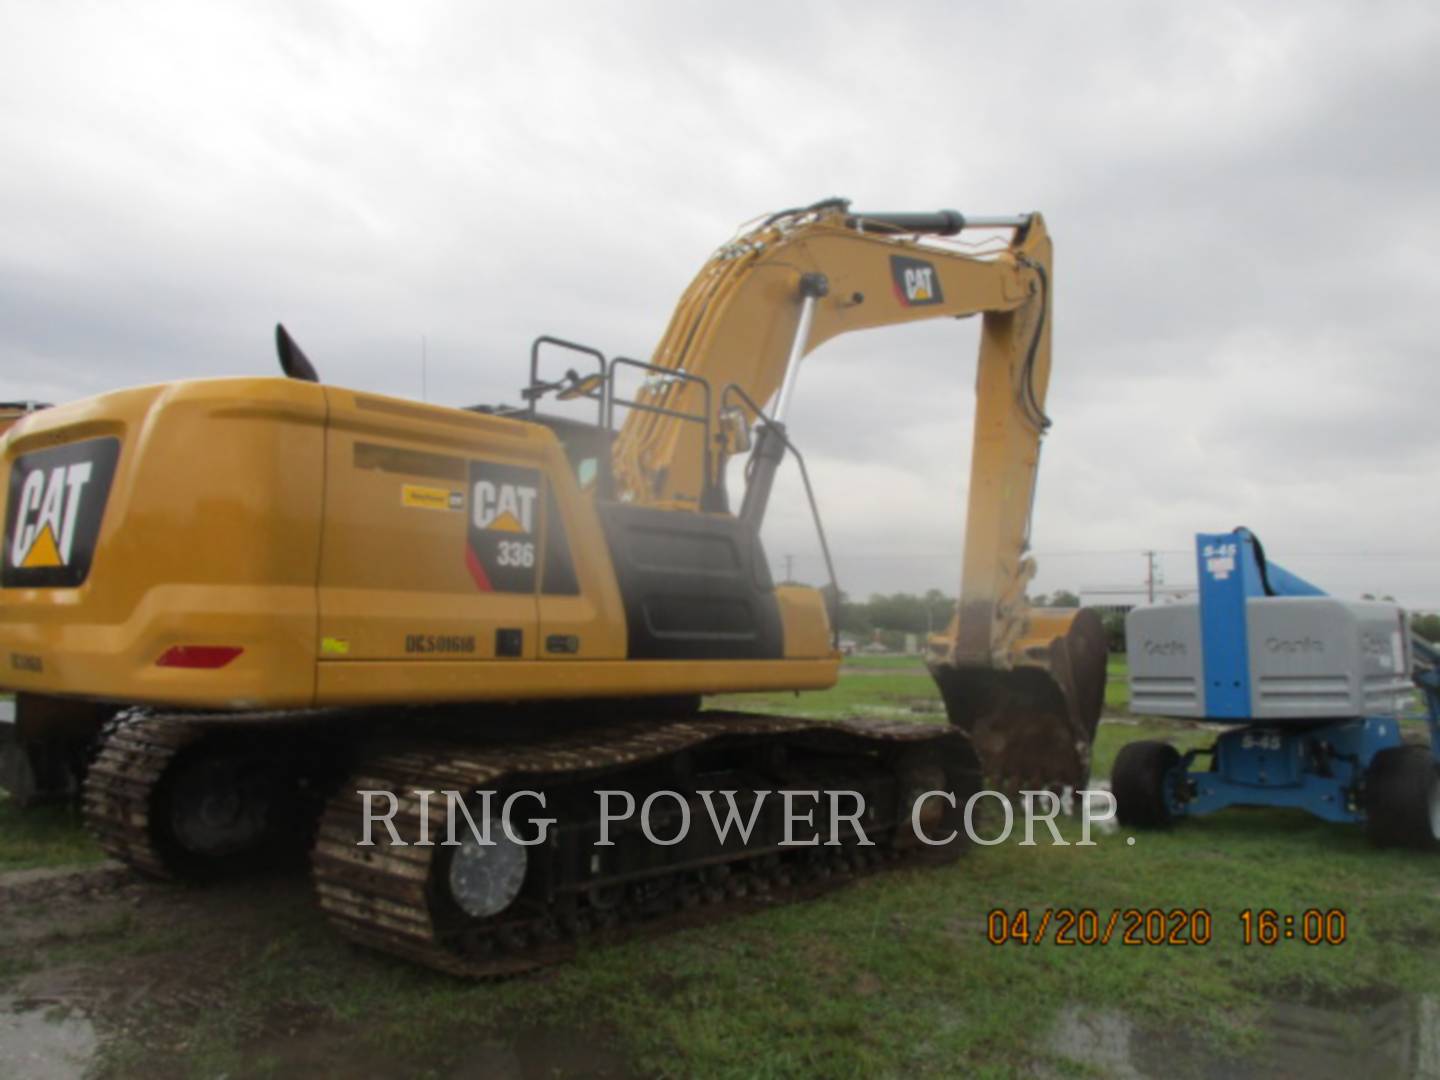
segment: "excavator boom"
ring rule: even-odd
[[[741,514],[758,527],[783,448],[766,447],[766,435],[783,429],[804,356],[843,333],[935,318],[983,317],[976,382],[976,404],[959,600],[950,628],[931,642],[931,666],[953,722],[971,733],[993,782],[1014,786],[1081,787],[1088,776],[1090,749],[1103,700],[1106,653],[1103,629],[1092,612],[1031,611],[1024,593],[1036,567],[1027,551],[1041,439],[1051,422],[1044,411],[1051,367],[1052,243],[1040,214],[969,218],[957,212],[860,214],[842,200],[771,215],[717,250],[686,291],[651,361],[655,367],[705,379],[712,386],[734,385],[748,401],[774,403],[762,426]],[[698,382],[659,380],[646,400],[657,409],[629,416],[614,451],[617,485],[633,502],[712,509],[721,505],[728,445],[722,437],[705,446],[675,413],[710,412],[709,430],[725,431],[727,394],[714,392],[702,403]],[[969,228],[1008,230],[1009,240],[986,255],[967,253],[943,241]]]

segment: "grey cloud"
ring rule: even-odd
[[[283,318],[332,382],[417,397],[420,335],[428,340],[430,398],[455,403],[514,398],[531,337],[544,331],[595,342],[610,353],[647,354],[690,275],[743,218],[837,192],[868,206],[1044,211],[1057,239],[1055,371],[1035,530],[1043,590],[1141,573],[1122,556],[1042,558],[1051,552],[1184,549],[1190,532],[1247,521],[1274,550],[1368,552],[1431,545],[1440,517],[1422,495],[1440,446],[1427,412],[1436,395],[1438,163],[1433,121],[1440,14],[1425,4],[1002,5],[909,11],[851,3],[727,6],[545,4],[543,8],[442,5],[419,12],[392,5],[54,5],[14,9],[0,51],[0,226],[0,396],[71,397],[147,380],[273,370],[269,327]],[[974,326],[938,324],[835,341],[807,360],[793,422],[822,486],[851,592],[953,585],[968,469]],[[1440,606],[1440,565],[1355,557],[1318,566],[1340,583],[1368,580],[1419,605]],[[788,505],[766,530],[776,556],[811,544],[803,513]]]

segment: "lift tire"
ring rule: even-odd
[[[1117,816],[1122,825],[1146,828],[1162,828],[1170,825],[1174,818],[1166,795],[1165,778],[1180,762],[1180,754],[1172,745],[1157,741],[1136,741],[1124,746],[1117,756],[1111,775],[1111,788],[1117,804]]]
[[[1366,775],[1365,805],[1367,834],[1372,843],[1380,847],[1399,847],[1422,850],[1440,850],[1440,769],[1430,748],[1422,745],[1406,745],[1382,750],[1373,758]]]

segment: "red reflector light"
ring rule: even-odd
[[[244,651],[240,646],[176,645],[166,650],[156,662],[156,666],[201,669],[217,669],[225,666]]]

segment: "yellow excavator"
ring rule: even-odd
[[[563,956],[588,932],[622,924],[661,925],[694,905],[730,905],[755,892],[801,890],[944,840],[982,779],[1013,787],[1083,786],[1104,685],[1104,636],[1092,613],[1030,611],[1028,534],[1050,368],[1051,243],[1039,214],[969,219],[956,212],[859,214],[841,199],[768,215],[715,252],[686,291],[650,361],[616,357],[551,336],[536,340],[519,406],[440,407],[329,386],[285,329],[276,327],[283,378],[202,379],[121,390],[23,416],[0,441],[7,481],[0,607],[1,684],[16,694],[3,780],[20,799],[82,787],[86,816],[109,852],[151,875],[198,879],[239,870],[280,853],[308,849],[319,904],[349,938],[461,975],[517,971]],[[792,457],[810,485],[785,423],[807,353],[839,333],[924,319],[983,316],[961,592],[955,616],[931,662],[951,724],[832,722],[700,708],[705,695],[830,688],[839,674],[830,590],[774,584],[759,536],[778,468]],[[624,824],[609,845],[595,793],[688,821],[718,789],[752,820],[752,831],[654,843],[654,822]],[[474,835],[429,841],[435,792],[462,793],[460,812],[489,813],[489,794],[536,796],[518,827],[553,825],[539,845]],[[787,844],[793,822],[766,794],[848,791],[862,799],[864,833],[813,847]],[[952,240],[966,228],[998,229],[999,247],[973,255]],[[743,493],[726,490],[727,462],[748,452]]]

